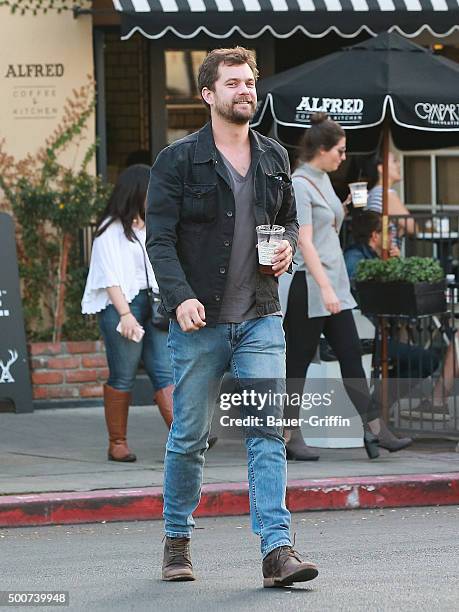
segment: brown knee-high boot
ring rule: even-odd
[[[170,430],[173,419],[173,395],[174,385],[170,385],[161,389],[154,394],[154,400],[158,407],[159,411],[167,426]],[[212,448],[217,441],[218,437],[212,437],[208,439],[208,449]]]
[[[170,429],[173,419],[173,395],[174,385],[170,385],[157,391],[154,395],[154,401],[157,405],[160,413],[162,417],[165,422],[168,429]]]
[[[109,440],[108,459],[113,461],[128,462],[132,462],[136,461],[136,455],[131,452],[127,444],[126,438],[128,415],[131,393],[115,389],[105,383],[104,388],[104,404],[106,424],[109,436]]]

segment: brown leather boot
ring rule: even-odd
[[[154,401],[157,405],[160,413],[169,430],[173,420],[173,395],[174,385],[170,385],[157,391],[154,395]]]
[[[165,541],[163,562],[162,569],[162,580],[167,581],[191,581],[195,580],[191,559],[190,539],[186,538],[172,538],[166,537]]]
[[[132,462],[136,461],[136,455],[130,451],[127,445],[126,437],[129,405],[131,396],[130,392],[121,391],[113,388],[105,383],[104,388],[104,401],[105,417],[109,438],[108,459],[113,461],[126,462]]]
[[[318,570],[315,564],[311,562],[303,562],[298,552],[297,552],[290,546],[281,546],[273,550],[264,558],[262,567],[264,580],[262,585],[266,588],[288,586],[296,582],[302,582],[314,579],[318,574]]]

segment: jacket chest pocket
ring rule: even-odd
[[[182,221],[189,221],[195,223],[211,223],[216,217],[216,184],[195,184],[185,183],[184,188],[184,195],[181,216]]]
[[[291,180],[287,174],[283,172],[279,172],[275,173],[266,173],[266,207],[272,223],[275,217],[282,205],[285,190],[291,188]]]

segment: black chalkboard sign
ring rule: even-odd
[[[0,212],[0,401],[5,399],[13,401],[15,412],[20,413],[33,411],[31,383],[29,369],[21,301],[14,226],[11,216]]]

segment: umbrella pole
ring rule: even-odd
[[[389,122],[390,120],[388,115],[386,115],[383,126],[383,196],[382,219],[382,259],[386,261],[389,257],[389,227],[388,204],[389,180],[388,174],[389,156],[389,140],[390,133]],[[389,420],[388,389],[389,365],[388,350],[388,337],[386,321],[385,317],[380,317],[381,335],[381,370],[382,382],[381,413],[382,418],[387,424]]]
[[[388,173],[389,157],[389,137],[390,133],[389,124],[389,117],[386,115],[383,125],[383,182],[382,187],[383,191],[382,214],[382,259],[386,261],[389,257],[389,228],[388,205],[389,181]]]

